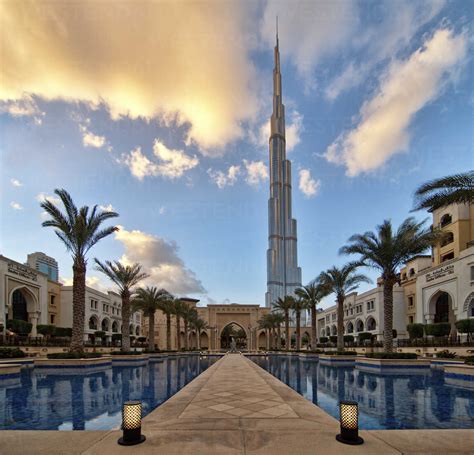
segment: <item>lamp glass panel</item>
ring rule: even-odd
[[[341,427],[345,429],[349,429],[356,430],[358,427],[358,405],[350,403],[340,403],[340,419]]]
[[[136,429],[141,427],[141,411],[142,409],[141,402],[125,402],[123,408],[123,429],[126,430]]]

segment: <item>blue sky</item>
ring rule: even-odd
[[[89,257],[141,262],[151,276],[148,283],[166,287],[175,294],[196,296],[204,302],[263,303],[266,289],[268,119],[271,112],[273,54],[275,17],[278,13],[282,59],[283,95],[286,106],[288,157],[293,163],[293,212],[298,221],[298,252],[304,283],[314,278],[321,270],[348,260],[336,253],[351,234],[371,230],[388,217],[397,225],[410,213],[413,190],[425,180],[473,168],[472,2],[458,1],[403,2],[269,2],[150,3],[138,7],[131,2],[111,10],[110,3],[86,2],[61,9],[58,3],[2,2],[2,44],[4,60],[0,90],[1,211],[0,254],[23,262],[29,252],[43,251],[60,261],[60,276],[67,282],[72,277],[71,260],[51,230],[40,227],[44,217],[38,201],[53,196],[53,188],[66,188],[78,204],[112,206],[119,214],[120,231],[95,247]],[[103,288],[110,286],[94,269],[89,271],[89,284]]]

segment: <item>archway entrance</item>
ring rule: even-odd
[[[445,292],[441,292],[438,296],[435,301],[435,311],[434,322],[436,323],[445,322],[449,322],[449,295]]]
[[[28,321],[28,305],[26,297],[20,288],[13,292],[12,297],[12,319],[19,320]]]
[[[239,325],[235,323],[229,323],[222,329],[220,340],[220,344],[222,349],[230,349],[231,347],[232,339],[234,339],[236,344],[237,349],[242,350],[247,350],[247,336],[245,330]]]

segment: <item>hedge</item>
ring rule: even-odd
[[[139,355],[143,353],[139,351],[138,351],[113,351],[109,353],[112,355]]]
[[[27,335],[31,332],[32,328],[32,323],[21,320],[11,319],[12,320],[7,320],[7,329],[8,329],[15,333],[19,335]]]
[[[466,357],[464,360],[465,364],[470,365],[474,365],[474,355],[473,355]]]
[[[37,332],[42,335],[46,337],[48,337],[53,336],[53,335],[55,331],[55,326],[50,324],[44,324],[46,325],[39,324],[41,325],[37,325]]]
[[[330,336],[329,339],[332,343],[337,343],[337,335],[335,336]]]
[[[424,334],[424,324],[420,323],[413,323],[407,325],[407,330],[409,334],[409,339],[423,338]]]
[[[53,336],[56,337],[72,337],[72,328],[64,327],[55,327],[54,333]]]
[[[474,319],[461,319],[463,320],[459,320],[455,323],[457,330],[461,333],[465,333],[469,334],[474,333]]]
[[[4,359],[7,358],[21,358],[26,357],[26,354],[21,350],[17,348],[0,348],[0,358]]]
[[[94,334],[94,336],[98,338],[102,338],[102,339],[106,337],[106,332],[104,331],[95,331]]]
[[[352,342],[350,343],[354,342],[354,336],[352,335],[344,335],[343,339],[345,343],[346,342]]]
[[[325,351],[324,354],[327,355],[333,355],[356,356],[358,352],[354,351]]]
[[[370,353],[366,354],[366,357],[370,358],[381,359],[417,359],[417,354],[413,353],[397,353],[393,352],[393,353],[378,352],[376,353]]]
[[[425,324],[425,329],[427,336],[441,337],[449,335],[451,330],[451,326],[450,323],[443,322],[441,323]]]
[[[329,341],[328,337],[319,337],[320,344],[321,343],[327,343]]]
[[[47,358],[50,359],[79,359],[98,358],[102,357],[102,353],[82,352],[65,352],[61,353],[55,353],[47,354]]]
[[[358,337],[359,342],[362,342],[366,340],[372,340],[373,336],[371,333],[367,332],[363,332],[359,334]]]

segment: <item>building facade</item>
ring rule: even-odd
[[[301,286],[301,270],[298,266],[297,255],[297,222],[292,217],[292,207],[291,162],[286,159],[285,116],[285,108],[282,102],[282,89],[280,65],[278,34],[274,51],[275,65],[273,72],[273,112],[271,118],[271,133],[269,141],[270,197],[268,203],[268,224],[269,228],[267,258],[267,290],[265,298],[265,306],[270,308],[276,300],[287,295],[293,295],[296,288]]]
[[[59,270],[57,261],[53,258],[41,252],[37,252],[27,255],[27,265],[47,275],[51,281],[58,282],[59,278]]]

